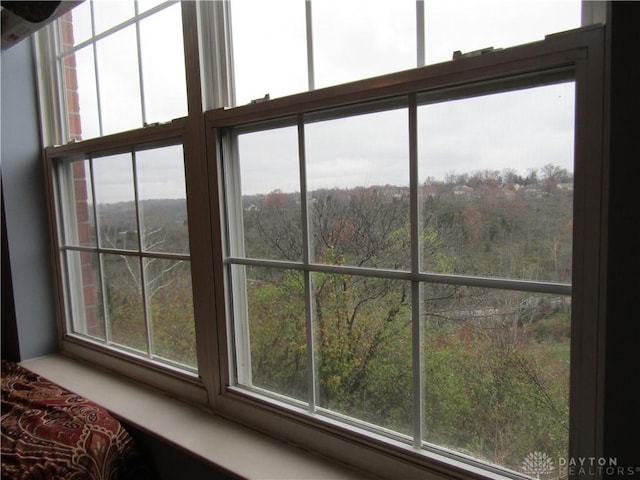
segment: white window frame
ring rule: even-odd
[[[120,373],[188,401],[205,406],[223,416],[379,476],[394,478],[484,478],[501,476],[503,471],[438,451],[422,450],[358,427],[323,417],[233,386],[230,335],[226,309],[224,211],[220,195],[224,188],[221,166],[222,130],[229,127],[353,103],[426,91],[436,95],[450,88],[461,89],[480,80],[491,89],[491,82],[505,75],[526,76],[540,69],[574,73],[576,84],[576,158],[582,163],[575,176],[572,318],[581,318],[572,328],[571,353],[570,457],[601,457],[602,451],[603,334],[606,303],[604,293],[606,238],[606,156],[604,150],[604,28],[594,27],[550,36],[544,41],[479,56],[304,93],[263,103],[226,110],[219,107],[232,104],[232,76],[228,2],[184,2],[182,6],[189,117],[167,125],[154,126],[48,149],[50,158],[165,140],[170,136],[179,137],[184,147],[188,204],[189,224],[199,377],[81,340],[67,333],[63,300],[64,280],[60,264],[53,171],[50,163],[46,170],[61,351],[67,354]],[[68,140],[62,82],[54,48],[58,40],[53,27],[39,33],[36,50],[44,145],[64,145]],[[602,9],[599,1],[583,4],[583,19],[598,20]],[[584,6],[593,11],[591,16],[584,14]]]
[[[305,27],[305,39],[307,85],[307,91],[312,91],[316,89],[315,68],[313,34],[313,1],[305,1],[305,15],[304,19]],[[421,67],[425,65],[425,33],[424,0],[416,0],[415,15],[416,36],[415,41],[416,60],[415,67]],[[226,30],[230,32],[227,38],[231,38],[231,16],[227,1],[223,2],[213,2],[220,4],[211,8],[217,9],[219,13],[212,17],[216,25],[220,26],[220,21],[224,22],[224,28],[217,31]],[[233,88],[233,80],[227,84],[232,87],[228,89],[229,95],[226,99],[226,103],[217,104],[217,106],[236,106],[235,95]],[[232,47],[228,47],[226,51],[230,53],[229,60],[229,65],[232,65]],[[227,46],[232,43],[227,39]],[[233,67],[229,68],[232,72]]]
[[[224,133],[231,128],[251,129],[250,124],[262,127],[270,122],[315,112],[403,95],[428,95],[435,101],[467,97],[536,85],[538,81],[550,82],[574,79],[576,87],[574,245],[572,286],[524,281],[426,274],[416,271],[416,251],[413,255],[414,269],[409,273],[309,264],[307,255],[301,263],[242,258],[242,248],[228,249],[226,231],[232,232],[230,242],[237,246],[242,233],[236,231],[237,222],[222,221],[224,249],[217,261],[222,264],[293,268],[308,275],[311,271],[363,274],[411,280],[415,293],[419,281],[438,282],[572,295],[570,457],[596,456],[602,447],[597,441],[599,376],[599,356],[587,352],[601,352],[602,294],[599,283],[602,278],[603,187],[602,126],[602,30],[596,27],[550,36],[545,40],[474,58],[465,58],[451,62],[305,93],[254,105],[206,112],[210,149],[218,165],[219,207],[222,218],[237,217],[237,199],[230,202],[231,211],[225,211],[224,198],[229,199],[238,188],[232,147]],[[425,471],[461,475],[461,470],[499,476],[505,472],[444,451],[422,449],[418,424],[413,447],[381,436],[362,426],[343,422],[315,412],[312,398],[308,410],[238,385],[250,381],[249,373],[234,365],[233,353],[230,305],[233,300],[218,304],[218,318],[228,318],[226,323],[218,322],[221,355],[225,367],[220,372],[220,393],[216,402],[217,411],[236,420],[270,432],[278,436],[384,476],[408,478]],[[216,271],[218,285],[243,281],[220,271]],[[419,337],[419,324],[414,320],[414,343]],[[414,355],[414,368],[420,368],[419,355]],[[419,399],[420,384],[415,384],[414,393]],[[377,451],[380,455],[371,455],[364,452]]]
[[[59,23],[55,22],[38,33],[36,37],[37,44],[35,50],[39,70],[38,75],[43,131],[47,133],[44,140],[44,145],[62,145],[73,140],[70,128],[67,109],[67,91],[65,87],[64,59],[85,48],[91,48],[94,62],[95,82],[95,93],[99,131],[98,137],[104,136],[102,108],[101,103],[99,66],[97,60],[97,42],[134,25],[136,37],[136,60],[138,71],[138,84],[141,119],[141,126],[148,126],[147,120],[144,83],[144,72],[141,51],[140,22],[176,4],[180,0],[167,0],[140,13],[138,9],[138,2],[133,2],[134,12],[132,17],[99,33],[95,32],[95,14],[92,0],[85,0],[90,7],[91,35],[88,39],[79,42],[64,50]]]
[[[86,144],[79,151],[58,149],[47,155],[47,160],[57,182],[55,191],[56,209],[59,219],[59,231],[60,253],[63,257],[69,252],[84,252],[94,254],[101,258],[105,255],[125,256],[134,260],[138,267],[142,299],[141,303],[146,332],[145,351],[139,351],[132,347],[114,342],[109,326],[106,293],[101,287],[103,316],[105,320],[105,338],[95,342],[114,347],[148,359],[187,372],[195,373],[195,368],[187,365],[183,365],[168,358],[164,358],[154,353],[152,326],[152,320],[147,292],[148,270],[145,266],[145,260],[164,260],[181,261],[191,263],[190,253],[161,252],[145,249],[143,235],[138,234],[136,243],[127,249],[104,245],[99,235],[100,223],[96,208],[94,163],[97,158],[120,154],[129,154],[133,174],[134,212],[137,232],[144,232],[137,177],[137,153],[150,149],[178,146],[182,147],[179,138],[163,137],[162,143],[149,145],[134,145],[128,144],[116,151],[111,149],[106,152],[86,150]],[[73,191],[73,179],[72,164],[76,161],[87,161],[89,165],[87,181],[90,186],[92,213],[95,222],[92,233],[97,242],[92,246],[82,245],[77,241],[78,229],[73,205],[76,200],[68,193]],[[81,284],[82,275],[79,265],[73,265],[73,260],[61,261],[66,267],[65,271],[66,283],[66,297],[70,304],[66,313],[66,330],[69,336],[77,334],[87,337],[85,320],[79,313],[85,311],[83,297],[72,292],[71,284]],[[98,280],[102,287],[106,285],[103,262],[99,261],[97,270]],[[74,327],[71,318],[76,323]]]
[[[196,322],[197,361],[199,366],[216,364],[216,355],[212,346],[216,341],[215,332],[206,320],[215,309],[215,291],[211,273],[214,269],[211,248],[211,221],[208,197],[208,181],[210,166],[203,161],[205,145],[202,117],[203,106],[201,89],[197,6],[196,2],[181,2],[185,67],[187,79],[189,116],[165,124],[153,125],[135,130],[70,143],[66,120],[66,103],[61,65],[57,52],[59,33],[54,23],[37,34],[35,51],[38,64],[38,75],[43,143],[48,146],[45,152],[45,173],[51,232],[56,310],[61,352],[120,373],[171,394],[190,403],[209,405],[214,383],[210,368],[199,368],[198,374],[119,349],[110,348],[72,334],[68,326],[70,322],[64,300],[66,279],[61,259],[60,229],[55,169],[56,162],[66,159],[87,158],[95,152],[131,150],[140,145],[182,143],[184,153],[188,212],[203,211],[204,215],[188,214],[189,232],[200,231],[201,235],[190,234],[189,242],[190,246],[192,285],[194,301],[194,317],[202,320]],[[154,12],[175,2],[164,3],[149,11]]]
[[[107,321],[104,340],[95,340],[73,328],[73,322],[82,322],[82,318],[74,318],[72,313],[80,311],[77,303],[83,300],[71,291],[68,282],[80,277],[79,271],[68,271],[69,266],[63,257],[69,252],[87,252],[100,255],[105,254],[127,255],[141,262],[140,268],[145,322],[149,322],[144,289],[144,269],[142,263],[144,258],[154,258],[174,260],[187,260],[193,266],[192,254],[178,254],[143,251],[140,237],[134,250],[125,250],[109,248],[97,242],[95,246],[81,246],[65,240],[70,232],[74,236],[74,213],[69,210],[71,204],[65,186],[74,181],[69,166],[70,162],[87,159],[91,163],[94,158],[117,153],[132,153],[132,167],[135,163],[135,151],[181,144],[186,152],[186,119],[178,119],[172,123],[100,138],[45,149],[45,163],[52,236],[53,259],[61,346],[62,351],[125,373],[133,378],[169,391],[182,398],[193,402],[206,403],[208,397],[204,386],[195,369],[154,357],[150,348],[146,353],[138,352],[123,345],[110,345]],[[136,205],[136,222],[140,224],[140,214]],[[101,266],[98,273],[104,283]],[[147,348],[151,347],[151,339],[147,338]],[[147,324],[147,337],[151,332]]]

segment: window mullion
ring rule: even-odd
[[[137,13],[132,17],[96,35],[93,19],[93,6],[91,2],[92,33],[90,38],[74,45],[66,50],[58,49],[58,52],[62,52],[57,56],[61,57],[69,55],[89,45],[114,34],[130,26],[134,23],[149,17],[161,11],[175,3],[175,0],[170,0],[162,3],[139,14]],[[137,2],[135,2],[136,8],[137,6]]]
[[[305,3],[306,38],[307,60],[308,90],[311,91],[315,90],[315,81],[314,60],[313,37],[312,8],[312,4],[311,0],[306,0]]]
[[[146,105],[144,91],[143,71],[142,60],[141,37],[140,26],[140,22],[138,18],[138,3],[134,1],[136,19],[135,24],[137,53],[138,73],[139,82],[140,100],[142,121],[142,125],[145,126],[147,125]]]
[[[308,396],[308,410],[314,414],[317,404],[318,392],[316,374],[315,351],[313,301],[313,286],[312,275],[308,268],[303,273],[304,279],[305,320],[306,326],[307,361]],[[309,219],[308,210],[308,192],[306,167],[305,140],[303,115],[298,115],[298,145],[301,205],[302,246],[303,262],[305,266],[309,265],[312,257]]]
[[[202,94],[205,109],[228,107],[235,105],[235,96],[231,23],[231,15],[229,2],[197,2],[198,14],[198,32],[202,49],[200,57],[200,64],[203,73]]]
[[[98,62],[97,47],[97,41],[93,41],[92,45],[94,69],[95,81],[97,111],[100,136],[104,135],[101,100]],[[92,0],[90,4],[91,28],[93,38],[95,35],[95,14],[93,0]]]
[[[97,111],[98,117],[98,121],[100,136],[104,135],[103,123],[102,106],[100,91],[99,69],[98,66],[97,43],[93,43],[92,47],[93,53],[94,67],[96,98]]]
[[[423,434],[423,376],[421,339],[422,341],[421,311],[422,303],[420,282],[414,279],[411,283],[412,358],[413,416],[413,443],[415,448],[421,448]],[[411,272],[415,277],[420,273],[420,219],[418,184],[418,150],[417,127],[417,108],[416,95],[412,93],[409,97],[408,114],[409,142],[410,206],[410,234],[411,256]]]
[[[73,214],[73,207],[75,200],[75,195],[70,192],[75,192],[74,183],[73,165],[69,163],[57,166],[59,180],[57,184],[59,203],[62,213],[63,220],[58,231],[64,245],[77,244],[77,231],[78,231],[76,218]],[[65,282],[69,305],[65,307],[68,316],[66,326],[72,330],[76,329],[71,319],[75,316],[75,312],[79,312],[84,311],[83,295],[78,295],[73,293],[74,288],[82,278],[82,267],[75,257],[70,255],[68,251],[61,249],[60,255],[66,268],[68,277]]]
[[[152,358],[152,354],[153,348],[151,330],[151,317],[149,311],[149,303],[147,295],[146,274],[145,258],[141,254],[144,249],[144,233],[142,221],[142,217],[140,211],[140,203],[138,187],[137,168],[136,153],[133,148],[131,154],[133,177],[134,202],[136,222],[138,232],[138,251],[137,260],[139,264],[140,278],[140,292],[142,296],[143,315],[145,323],[147,350],[147,354],[148,358]]]
[[[425,46],[425,21],[424,0],[416,0],[416,41],[417,63],[417,67],[422,67],[426,65]]]
[[[244,233],[240,169],[238,161],[238,144],[236,135],[230,134],[223,139],[224,183],[225,195],[227,199],[227,206],[226,210],[228,229],[228,242],[226,255],[233,254],[243,258],[245,257]],[[245,385],[252,385],[251,357],[246,274],[246,268],[232,265],[230,275],[231,279],[231,308],[233,312],[233,329],[235,333],[235,382]]]
[[[105,344],[109,346],[111,335],[108,315],[107,300],[107,295],[105,287],[103,258],[103,254],[100,252],[101,242],[99,231],[99,219],[97,207],[93,162],[93,158],[89,157],[89,167],[93,210],[95,233],[98,261],[98,279],[100,286],[100,293],[102,301],[102,310],[105,332]]]

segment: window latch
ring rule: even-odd
[[[481,49],[472,51],[464,53],[459,50],[453,52],[452,60],[455,60],[463,58],[474,57],[483,55],[489,53],[502,50],[502,48],[487,47]]]

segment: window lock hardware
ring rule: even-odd
[[[487,47],[469,52],[463,53],[459,50],[453,52],[452,60],[455,60],[463,58],[474,57],[502,50],[502,48]]]

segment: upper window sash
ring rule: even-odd
[[[129,8],[129,12],[98,30],[95,24],[102,15],[93,11],[104,4],[91,1],[86,1],[37,34],[38,70],[46,145],[62,144],[81,139],[93,138],[170,120],[187,114],[185,53],[183,43],[183,21],[179,18],[184,7],[174,1],[164,2],[145,11],[137,1],[118,4],[118,9]],[[81,36],[76,42],[73,34]],[[162,49],[162,55],[158,55],[158,49]]]
[[[504,48],[541,39],[545,34],[580,27],[581,5],[580,1],[546,4],[521,4],[485,5],[481,3],[461,5],[455,2],[435,1],[426,3],[422,0],[400,2],[390,11],[381,4],[355,1],[345,5],[330,0],[268,4],[239,0],[230,0],[230,40],[233,52],[230,65],[233,71],[231,103],[222,106],[242,105],[268,97],[273,98],[287,95],[450,60],[455,53]],[[496,15],[493,9],[500,9],[500,14]]]
[[[134,10],[132,15],[123,21],[100,31],[96,33],[95,21],[96,17],[93,6],[93,2],[90,0],[86,2],[90,9],[90,31],[84,40],[76,41],[72,44],[63,44],[57,54],[58,58],[68,55],[119,31],[161,11],[177,2],[177,0],[171,0],[163,2],[147,10],[139,11],[139,4],[137,1],[133,2]]]
[[[532,76],[540,84],[557,82],[572,77],[576,69],[576,63],[584,56],[582,38],[598,35],[599,27],[586,27],[578,30],[549,36],[545,40],[471,57],[463,57],[452,61],[316,90],[231,108],[218,108],[205,112],[205,119],[209,127],[231,127],[255,124],[258,130],[261,122],[313,112],[327,111],[358,103],[378,101],[416,92],[420,93],[420,104],[469,97],[495,91],[531,85]]]
[[[168,1],[157,4],[146,10],[135,1],[133,7],[135,15],[101,31],[94,29],[95,15],[90,16],[89,36],[73,45],[66,45],[56,22],[36,33],[39,88],[41,99],[42,123],[45,145],[62,145],[72,138],[67,113],[67,101],[64,86],[64,72],[60,65],[61,56],[92,47],[97,41],[119,33],[124,29],[139,23],[170,7],[175,2]],[[226,107],[235,105],[235,85],[238,72],[234,72],[234,51],[232,33],[232,11],[234,2],[227,0],[212,2],[197,2],[197,33],[202,51],[200,58],[203,81],[201,85],[202,91],[203,109]],[[319,45],[314,43],[313,22],[320,21],[317,14],[314,19],[312,2],[304,2],[304,15],[300,18],[306,32],[304,39],[307,59],[306,74],[310,79],[309,90],[319,87],[313,79],[317,69],[313,64],[318,61],[313,49]],[[416,30],[415,53],[416,62],[405,68],[425,65],[425,34],[428,38],[429,25],[424,18],[433,18],[422,0],[417,0],[413,8],[416,17],[412,23]],[[582,25],[605,21],[603,2],[582,2]],[[78,8],[93,10],[87,2]],[[192,65],[187,67],[187,75],[191,74]],[[427,43],[433,45],[433,41],[427,39]],[[155,122],[153,118],[144,121]],[[553,10],[553,4],[547,7]]]

